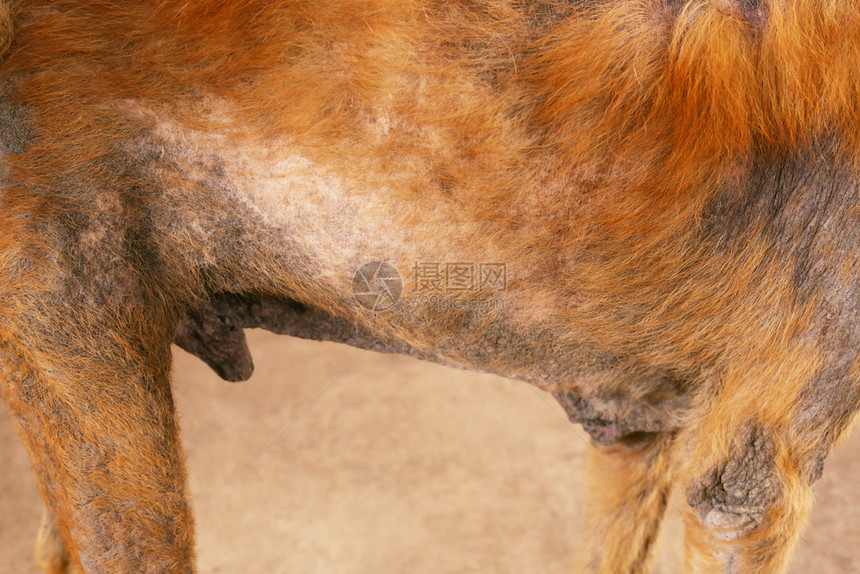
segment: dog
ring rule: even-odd
[[[95,573],[194,572],[193,527],[170,387],[170,342],[176,339],[229,379],[245,379],[251,367],[240,329],[255,325],[296,336],[335,341],[515,378],[550,391],[592,437],[591,491],[580,572],[647,572],[669,491],[680,487],[685,499],[685,564],[689,572],[783,572],[798,538],[827,454],[849,429],[860,404],[858,161],[860,7],[855,1],[801,0],[384,1],[152,0],[0,2],[0,149],[2,156],[0,199],[0,390],[34,465],[47,510],[41,554],[47,570]]]

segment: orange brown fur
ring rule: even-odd
[[[10,40],[0,67],[0,140],[3,164],[0,221],[0,391],[15,416],[72,563],[88,572],[193,571],[192,526],[169,384],[169,345],[182,318],[226,296],[278,302],[305,318],[274,326],[264,313],[236,306],[245,321],[300,336],[333,339],[516,377],[555,392],[572,416],[620,458],[594,468],[629,468],[644,496],[626,500],[619,494],[632,479],[622,477],[593,503],[591,521],[604,531],[616,516],[642,520],[598,539],[584,552],[583,570],[645,571],[669,479],[687,494],[687,560],[690,571],[783,571],[809,508],[809,491],[827,453],[860,408],[857,190],[860,104],[860,4],[833,0],[633,0],[606,2],[460,2],[136,1],[0,1],[0,48]],[[447,306],[367,311],[352,298],[351,274],[367,260],[384,260],[405,271],[416,261],[506,262],[511,277],[500,306],[480,313],[461,303],[485,302],[487,293],[443,294]],[[623,445],[632,437],[648,438],[637,450]]]

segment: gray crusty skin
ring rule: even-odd
[[[0,0],[0,129],[0,394],[13,415],[72,563],[91,573],[194,572],[193,524],[170,382],[170,342],[176,339],[230,379],[246,378],[253,366],[240,329],[252,327],[412,356],[516,379],[557,394],[568,415],[591,432],[600,459],[595,466],[586,571],[646,571],[670,485],[686,492],[687,561],[694,571],[783,572],[799,535],[824,458],[860,410],[860,80],[860,3],[807,0],[751,0],[367,2]],[[405,274],[420,262],[505,263],[510,279],[500,290],[445,288],[437,303],[424,304],[418,285],[404,288],[403,303],[380,313],[358,301],[352,280],[357,268],[384,260]]]
[[[276,333],[312,340],[337,342],[374,351],[404,354],[432,360],[433,356],[398,341],[386,340],[373,336],[361,327],[325,313],[310,309],[294,301],[268,297],[245,297],[234,295],[223,295],[203,303],[195,310],[187,312],[177,327],[175,343],[185,350],[197,356],[213,369],[224,380],[235,382],[247,380],[253,374],[253,362],[243,330],[247,328],[260,328]]]
[[[459,366],[433,353],[412,347],[404,342],[375,335],[362,326],[305,306],[295,301],[263,296],[243,296],[224,294],[204,302],[195,309],[187,312],[178,325],[174,342],[180,347],[201,359],[224,380],[235,382],[247,380],[253,374],[253,361],[243,330],[247,328],[260,328],[279,334],[317,341],[331,341],[378,352],[401,354],[450,366]],[[649,433],[674,430],[686,403],[681,397],[681,383],[668,381],[662,386],[675,391],[656,392],[636,400],[618,394],[604,397],[597,395],[587,399],[573,391],[554,391],[553,394],[573,422],[582,424],[584,430],[599,444],[609,446],[634,433]]]

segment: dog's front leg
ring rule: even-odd
[[[43,497],[51,511],[73,567],[79,567],[88,574],[193,572],[193,524],[185,493],[185,477],[169,382],[171,323],[159,317],[157,311],[134,307],[101,309],[91,306],[52,309],[41,300],[15,323],[0,330],[1,392],[14,416],[20,434],[38,474]]]

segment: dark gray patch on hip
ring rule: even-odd
[[[25,151],[35,134],[30,108],[21,103],[15,101],[15,95],[17,91],[16,81],[7,79],[4,84],[0,85],[0,153],[17,154]]]

